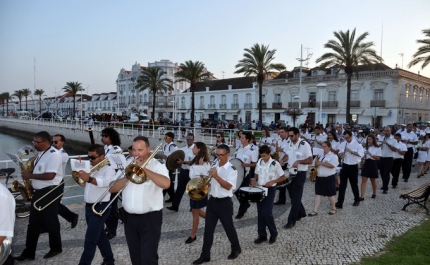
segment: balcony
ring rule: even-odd
[[[149,102],[143,102],[143,103],[144,106],[148,106],[149,104]]]
[[[325,108],[337,108],[338,106],[338,101],[323,101],[322,103],[322,107]]]
[[[239,109],[239,104],[235,103],[234,103],[232,105],[231,103],[231,108],[234,109]]]
[[[227,104],[219,104],[219,108],[222,109],[227,109]]]
[[[216,108],[216,104],[208,104],[208,109],[215,109]]]
[[[266,109],[267,107],[267,103],[263,103],[261,104],[262,108],[262,109]],[[257,103],[257,108],[261,107],[260,106],[260,103]]]
[[[288,108],[298,108],[299,107],[299,103],[297,102],[288,102]]]
[[[350,101],[350,107],[357,108],[361,107],[360,106],[360,101]]]
[[[252,107],[252,103],[244,103],[244,108],[247,109],[251,109]]]
[[[201,104],[196,108],[199,109],[205,109],[204,105],[202,104]]]
[[[182,104],[178,106],[178,109],[185,109],[185,104]]]
[[[282,102],[276,102],[272,103],[272,108],[275,109],[282,109]]]
[[[385,100],[371,100],[370,108],[371,107],[385,107]]]

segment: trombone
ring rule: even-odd
[[[144,163],[140,166],[134,163],[128,165],[125,169],[117,178],[117,179],[110,184],[108,189],[101,195],[97,201],[93,204],[92,209],[94,213],[99,216],[102,216],[104,213],[127,186],[131,182],[135,184],[141,184],[147,181],[148,179],[144,170],[144,169],[150,160],[155,157],[155,156],[162,147],[162,143],[161,142]],[[96,210],[95,207],[103,199],[110,189],[124,174],[128,181],[124,186],[116,195],[103,210],[99,211]]]
[[[56,187],[51,190],[43,196],[34,202],[33,206],[36,210],[41,211],[45,209],[58,199],[62,197],[65,194],[78,185],[82,187],[84,187],[86,183],[79,176],[79,172],[77,171],[72,171],[72,175],[69,177],[65,179]],[[46,205],[42,208],[41,206],[37,207],[36,204],[46,197],[51,193],[60,187],[71,178],[72,178],[74,179],[76,183],[72,185],[72,186],[52,200]],[[97,171],[109,163],[109,159],[105,158],[97,164],[90,169],[90,175]],[[111,154],[119,154],[123,152],[120,150],[113,153]]]

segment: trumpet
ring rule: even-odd
[[[104,213],[122,192],[130,182],[137,184],[141,184],[147,181],[148,179],[144,170],[144,169],[150,160],[155,157],[158,152],[162,146],[161,142],[157,147],[141,166],[133,163],[128,165],[125,169],[117,178],[117,179],[110,184],[108,189],[103,193],[97,201],[93,204],[92,209],[94,213],[99,216],[102,216]],[[128,180],[124,186],[117,194],[109,203],[104,209],[99,212],[94,208],[105,196],[109,191],[112,186],[120,179],[121,179],[124,174]]]
[[[45,209],[58,199],[68,192],[73,188],[79,185],[79,186],[84,187],[86,183],[79,176],[79,172],[77,171],[72,171],[72,175],[69,177],[65,179],[56,187],[51,190],[43,196],[36,201],[34,202],[33,206],[36,210],[41,211]],[[40,201],[46,197],[51,193],[62,186],[65,182],[67,182],[70,178],[74,178],[73,179],[76,183],[52,200],[46,205],[43,207],[39,206],[39,207],[36,206]],[[106,158],[94,166],[90,169],[90,175],[107,165],[110,159]],[[122,153],[121,149],[120,151],[113,152],[113,154],[118,154]]]

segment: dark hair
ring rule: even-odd
[[[132,145],[128,147],[128,150],[132,150]]]
[[[298,128],[296,127],[291,127],[291,129],[290,127],[288,131],[291,132],[295,133],[294,134],[294,135],[298,135],[300,133]]]
[[[96,152],[99,156],[101,155],[105,155],[105,151],[103,146],[99,144],[92,144],[94,145],[90,145],[88,149],[88,152]]]
[[[333,136],[333,140],[337,142],[339,142],[338,137],[337,139],[337,134],[335,133],[336,132],[332,130],[330,131],[326,134],[331,134]]]
[[[321,145],[324,144],[326,144],[330,149],[332,146],[330,142],[331,141],[326,141],[328,140],[324,141],[323,141]]]
[[[218,146],[217,145],[217,149],[225,150],[227,152],[225,153],[230,153],[230,149],[226,144],[222,144]]]
[[[220,135],[221,137],[221,142],[224,143],[225,143],[225,139],[223,133],[218,133],[215,135]]]
[[[173,141],[174,137],[174,133],[172,132],[167,132],[166,134],[165,132],[165,136],[166,136],[172,139]]]
[[[402,138],[401,134],[399,133],[397,133],[393,136],[396,136]]]
[[[205,162],[209,162],[209,156],[206,144],[202,142],[195,142],[194,145],[199,149],[200,149],[198,153],[193,159],[191,163],[192,165],[200,163],[199,162],[200,158],[203,158],[204,163]]]
[[[378,145],[376,136],[372,134],[370,134],[366,137],[369,138],[369,137],[372,138],[373,142],[373,144],[375,147],[379,147],[379,145]],[[366,138],[366,148],[368,148],[368,143]]]
[[[188,136],[192,136],[194,140],[195,137],[193,133],[190,132],[186,135]],[[173,139],[173,138],[172,137],[172,139]]]
[[[343,134],[344,135],[349,135],[351,137],[352,136],[352,132],[349,130],[345,130]]]
[[[288,127],[282,127],[278,129],[281,130],[285,130],[283,131],[287,132],[289,131]]]
[[[266,135],[266,137],[270,137],[270,133],[268,129],[269,128],[264,128],[261,130],[265,131]]]
[[[48,140],[49,142],[51,139],[51,137],[49,133],[45,131],[43,131],[36,133],[34,136],[34,138],[39,138],[44,141]]]
[[[244,135],[247,140],[250,141],[251,139],[251,133],[247,132],[248,131],[244,131],[243,130],[242,135]]]
[[[118,132],[114,129],[110,127],[106,127],[108,128],[104,128],[101,132],[103,134],[108,135],[111,141],[111,144],[114,145],[120,146],[121,144],[120,136]]]
[[[60,134],[56,134],[56,135],[53,136],[56,137],[60,137],[60,138],[62,142],[66,142],[66,140],[64,136],[65,135]]]
[[[144,141],[147,147],[150,147],[150,144],[148,138],[144,136],[138,136],[133,139],[133,143],[137,141]]]
[[[271,151],[270,147],[266,145],[264,145],[260,147],[259,150],[259,154],[269,154],[270,156]]]

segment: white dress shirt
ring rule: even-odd
[[[401,133],[402,142],[404,140],[408,140],[410,142],[417,142],[418,140],[418,139],[417,135],[412,131],[408,133],[406,130],[402,132]],[[415,146],[412,144],[408,143],[407,146],[407,148],[412,148]]]
[[[61,149],[59,149],[60,154],[61,152],[62,158],[62,164],[63,172],[63,176],[65,176],[65,171],[69,157],[68,155],[62,147]]]
[[[185,154],[184,161],[188,162],[189,161],[193,160],[195,156],[193,153],[194,144],[192,144],[189,148],[188,145],[185,145],[185,146],[181,148],[184,152]],[[182,163],[182,169],[188,170],[190,169],[190,165],[184,163],[183,165]]]
[[[407,145],[402,142],[397,142],[397,140],[394,146],[400,151],[402,151],[406,152],[407,150]],[[395,153],[394,151],[394,159],[403,159],[404,157],[405,156],[396,151]]]
[[[298,160],[303,160],[309,158],[307,157],[312,157],[312,151],[310,146],[306,141],[302,140],[299,139],[295,144],[292,141],[290,144],[288,154],[287,152],[288,158],[288,166],[291,167]],[[307,171],[308,169],[308,164],[299,164],[297,169],[299,170],[297,171]]]
[[[111,154],[115,152],[119,151],[122,149],[119,146],[115,145],[105,145],[104,148],[105,152],[105,156],[109,154]]]
[[[134,214],[144,214],[149,212],[161,210],[163,207],[163,189],[158,186],[148,179],[147,181],[141,184],[135,184],[130,182],[125,188],[122,193],[123,200],[122,201],[123,206],[126,212]],[[146,168],[169,179],[169,174],[166,166],[155,159],[151,159],[147,164]]]
[[[270,181],[275,180],[284,175],[284,172],[278,161],[274,160],[271,158],[269,158],[268,163],[264,162],[264,160],[260,158],[257,163],[255,174],[259,175],[258,176],[257,184],[260,186],[266,185],[265,184]],[[272,186],[276,186],[276,183],[272,185]]]
[[[91,176],[96,179],[97,185],[90,183],[86,183],[84,193],[84,201],[87,203],[95,203],[99,199],[109,186],[110,183],[115,180],[116,173],[114,168],[108,164],[97,171],[94,172]],[[107,192],[100,202],[108,202],[110,199],[110,192]],[[123,173],[120,170],[118,173],[119,174]]]
[[[315,135],[314,139],[314,143],[313,147],[320,148],[322,148],[321,143],[327,140],[327,136],[322,134],[318,134],[320,135]],[[316,142],[318,141],[319,143]]]
[[[235,152],[235,157],[240,159],[244,163],[249,164],[255,162],[257,162],[258,158],[258,155],[256,155],[255,148],[253,145],[249,144],[245,147],[240,147],[236,153]],[[245,170],[248,171],[250,170],[250,167],[246,167]]]
[[[202,165],[196,164],[190,166],[190,173],[189,175],[190,179],[196,178],[200,178],[202,176],[208,176],[209,172],[211,168],[211,164],[208,162],[207,162]]]
[[[361,161],[361,160],[364,155],[364,151],[363,146],[353,139],[349,143],[346,141],[342,142],[340,146],[340,153],[344,153],[343,162],[344,164],[353,165],[358,165]],[[346,147],[352,151],[358,153],[358,156],[348,152],[345,153],[345,149]]]
[[[339,150],[340,146],[340,143],[335,141],[336,140],[334,140],[330,141],[331,144],[331,148],[334,150]]]
[[[177,150],[178,150],[178,147],[172,142],[168,144],[166,143],[164,143],[163,147],[163,151],[164,155],[168,157],[172,153]]]
[[[0,236],[4,236],[10,239],[12,238],[14,234],[15,214],[15,200],[12,195],[10,191],[2,184],[0,184],[0,207],[1,211],[0,218]]]
[[[397,142],[392,136],[389,138],[384,137],[382,141],[383,141],[381,145],[381,157],[387,158],[392,157],[394,157],[394,151],[393,151],[385,144],[383,144],[385,140],[389,145],[394,146],[395,146],[396,141]]]
[[[365,150],[365,159],[369,159],[374,160],[376,159],[371,156],[377,156],[381,157],[382,151],[380,147],[372,146],[370,146],[366,151],[366,147]],[[367,150],[370,154],[371,155],[367,154],[366,153]]]
[[[332,152],[328,152],[330,153],[324,154],[320,157],[319,156],[319,161],[332,164],[334,166],[333,168],[329,168],[324,166],[319,166],[318,169],[318,177],[328,177],[336,174],[336,168],[339,164],[338,156]]]
[[[62,162],[63,160],[61,153],[55,148],[52,146],[45,151],[38,152],[38,156],[34,161],[34,167],[33,174],[56,173],[55,177],[51,180],[44,180],[32,179],[32,185],[34,189],[38,190],[49,186],[58,185],[63,180],[64,174]]]
[[[218,160],[216,160],[215,165],[218,175],[225,181],[226,181],[232,185],[231,189],[229,190],[224,189],[215,179],[212,179],[210,183],[210,192],[213,197],[217,198],[232,197],[234,192],[232,191],[236,189],[237,175],[237,171],[230,162],[228,162],[222,166],[220,167],[218,164]]]

